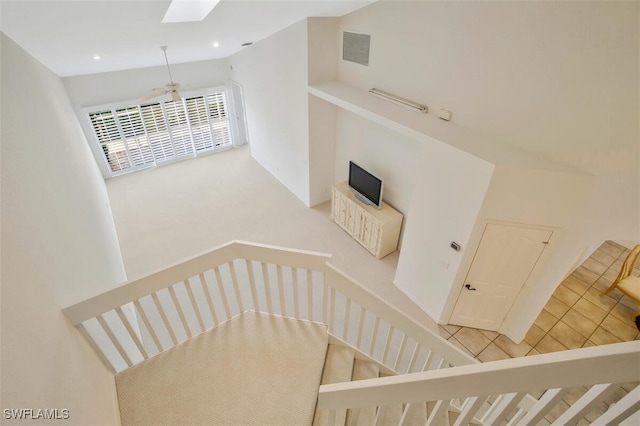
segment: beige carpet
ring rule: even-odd
[[[325,326],[254,312],[247,312],[214,329],[156,356],[116,376],[116,382],[122,425],[310,425],[313,418],[328,340]]]
[[[249,146],[234,149],[120,176],[106,182],[128,280],[141,277],[236,239],[333,254],[332,263],[385,300],[397,306],[420,323],[438,332],[437,325],[428,315],[393,284],[399,253],[395,252],[379,261],[330,219],[330,202],[309,209],[274,177],[250,157]]]

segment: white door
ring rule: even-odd
[[[245,106],[244,102],[243,87],[238,83],[234,81],[231,81],[233,101],[234,101],[236,123],[238,132],[238,145],[242,145],[249,142],[246,120]]]
[[[458,325],[497,331],[534,268],[548,243],[553,231],[548,229],[539,229],[490,223],[486,227],[449,322]]]

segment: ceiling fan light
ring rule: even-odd
[[[178,91],[180,88],[180,83],[174,82],[173,79],[168,59],[166,52],[167,50],[167,46],[161,46],[160,48],[164,55],[170,82],[166,84],[163,88],[156,88],[152,89],[152,93],[139,98],[144,101],[160,96],[167,94],[171,94],[171,99],[175,102],[182,102],[182,99]]]
[[[161,23],[192,22],[204,20],[214,7],[218,4],[220,0],[172,0],[172,1]]]

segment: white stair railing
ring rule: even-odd
[[[409,317],[331,265],[327,254],[235,241],[142,278],[130,281],[112,290],[66,308],[64,313],[87,339],[109,370],[116,374],[238,315],[247,310],[252,310],[324,323],[333,337],[356,348],[398,376],[321,386],[317,408],[334,412],[339,409],[404,404],[405,416],[411,403],[432,401],[429,424],[438,424],[455,411],[456,424],[497,424],[508,418],[510,424],[533,424],[553,407],[571,386],[595,385],[557,420],[564,424],[575,423],[597,403],[606,399],[620,388],[620,383],[639,379],[639,342],[550,354],[482,364],[447,342],[434,332]],[[620,400],[601,418],[604,425],[619,421],[638,410],[638,388]],[[528,392],[548,389],[539,401],[529,397]]]
[[[482,424],[499,424],[505,421],[509,424],[526,425],[536,425],[553,409],[558,409],[561,398],[574,387],[591,386],[588,391],[555,420],[554,425],[576,424],[599,403],[620,389],[623,384],[640,380],[640,341],[628,342],[464,366],[448,369],[321,386],[319,391],[318,408],[323,410],[358,409],[375,406],[380,407],[391,404],[405,404],[438,401],[437,406],[445,410],[451,400],[458,399],[465,401],[455,424],[466,424],[475,418]],[[596,420],[593,424],[615,424],[640,409],[640,387],[636,386],[622,398]],[[535,392],[545,390],[540,399],[527,409],[517,410],[518,402],[530,392]],[[484,402],[491,399],[494,403],[481,415],[480,410]],[[440,413],[434,408],[427,424],[432,424]]]
[[[249,309],[296,317],[302,305],[298,294],[304,281],[305,297],[311,301],[321,296],[322,272],[330,255],[234,241],[188,260],[142,278],[128,282],[112,290],[71,306],[62,310],[86,338],[111,372],[120,372],[211,328]],[[135,316],[125,315],[125,309],[132,301],[135,308]],[[314,315],[310,301],[304,315],[310,319]],[[293,293],[284,286],[296,284],[293,294],[285,296],[285,292]]]
[[[450,344],[436,333],[420,324],[403,313],[330,264],[326,264],[325,280],[330,291],[328,313],[329,332],[394,372],[402,374],[478,363],[475,359]]]
[[[405,373],[475,363],[474,359],[446,342],[440,336],[411,319],[329,264],[330,255],[238,241],[234,241],[186,261],[139,279],[128,282],[112,290],[66,308],[64,312],[88,340],[111,372],[120,372],[207,330],[247,310],[253,310],[325,323],[332,334],[387,366],[387,370]],[[134,314],[127,314],[127,306],[134,306]]]

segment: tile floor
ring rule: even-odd
[[[603,244],[564,281],[558,287],[528,332],[523,342],[516,344],[507,337],[496,332],[452,325],[439,326],[440,334],[458,347],[483,362],[530,355],[640,339],[640,333],[630,317],[637,309],[635,303],[615,290],[605,296],[599,296],[615,279],[630,249],[608,240]],[[638,382],[634,381],[625,384],[614,393],[598,403],[577,425],[589,425],[613,403],[635,388]],[[570,390],[540,422],[538,426],[550,425],[569,407],[588,391],[588,387],[577,387]],[[640,276],[640,271],[637,267],[632,274]],[[538,399],[541,393],[532,395]]]
[[[627,248],[611,241],[606,241],[565,280],[558,287],[528,332],[523,342],[516,344],[507,337],[496,332],[452,325],[439,326],[440,334],[452,343],[483,362],[523,356],[640,339],[640,333],[631,319],[635,304],[616,289],[605,296],[599,296],[601,292],[608,288],[617,275],[625,258],[629,252]],[[636,268],[633,275],[640,275],[640,269]]]

